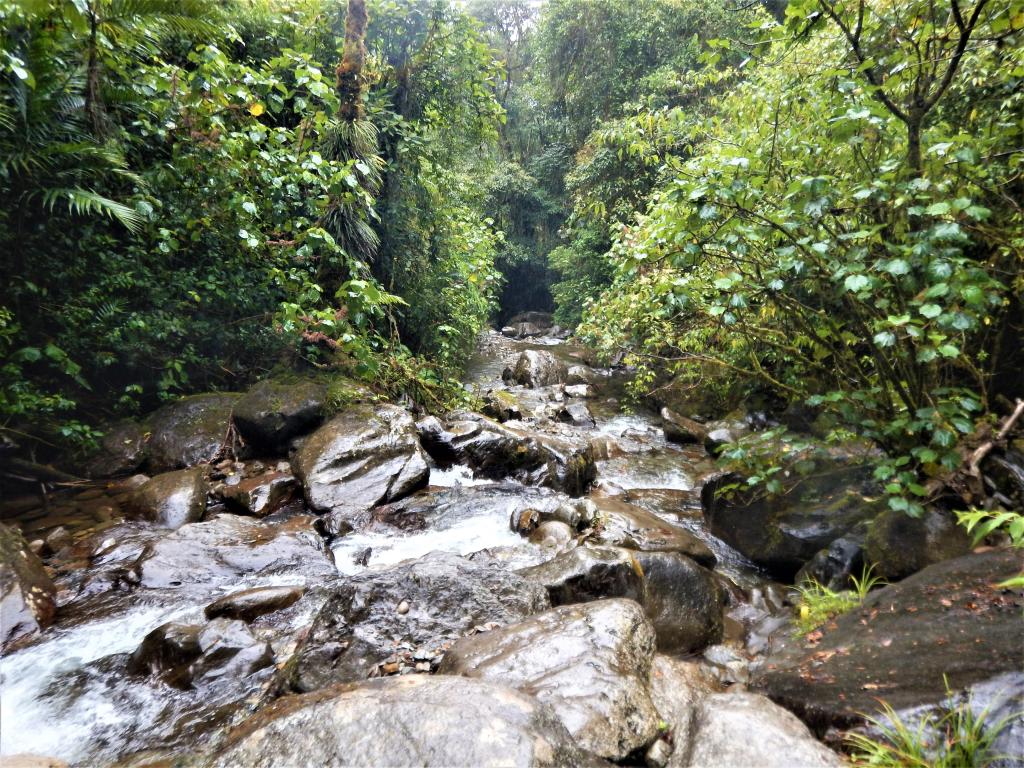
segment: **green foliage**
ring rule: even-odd
[[[1012,546],[1019,548],[1024,548],[1024,514],[1012,511],[974,509],[964,512],[956,512],[958,521],[973,538],[973,542],[975,546],[982,542],[988,536],[997,531],[1003,531],[1008,535]]]
[[[951,691],[950,699],[939,713],[928,713],[913,724],[903,719],[891,705],[883,701],[880,715],[867,718],[872,727],[880,733],[878,739],[864,733],[850,732],[845,739],[851,748],[853,764],[857,766],[872,766],[880,768],[981,768],[1002,763],[1008,756],[996,753],[994,746],[1000,734],[1021,718],[1024,713],[1012,713],[993,723],[988,708],[976,713],[968,697],[957,701]]]
[[[852,589],[835,591],[813,579],[808,582],[795,587],[798,596],[796,624],[799,636],[805,636],[836,617],[859,607],[872,589],[884,583],[881,578],[871,574],[872,568],[869,566],[864,568],[860,577],[851,576]]]
[[[848,430],[872,440],[887,452],[876,473],[895,508],[917,515],[929,496],[928,479],[950,473],[962,463],[958,448],[991,406],[993,376],[1013,359],[1001,332],[1018,310],[1009,280],[1020,280],[1021,207],[1009,201],[1019,172],[1021,125],[1010,114],[1020,109],[1021,46],[1003,44],[1019,38],[1018,2],[979,9],[975,41],[949,71],[949,85],[936,89],[933,64],[914,66],[914,46],[943,45],[962,36],[953,16],[912,0],[902,0],[864,18],[855,46],[825,11],[833,5],[808,1],[791,5],[791,26],[800,32],[799,42],[779,41],[763,50],[766,61],[745,81],[714,101],[714,117],[702,123],[692,157],[671,163],[638,225],[621,229],[610,252],[616,263],[615,284],[589,312],[582,334],[608,352],[627,349],[642,369],[638,382],[649,382],[666,370],[686,385],[714,376],[768,388],[773,396],[830,413]],[[910,121],[920,130],[921,158],[917,168],[903,103],[915,89],[935,95],[927,113]],[[894,73],[880,86],[874,70],[894,29],[902,44],[885,52],[884,67]],[[677,118],[665,124],[682,135]]]

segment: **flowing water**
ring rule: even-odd
[[[201,607],[224,593],[248,586],[307,583],[305,574],[284,572],[271,576],[251,575],[242,580],[159,593],[159,600],[146,599],[147,589],[121,594],[106,608],[76,615],[73,592],[63,591],[57,624],[29,646],[8,654],[0,663],[0,755],[35,753],[83,764],[102,763],[127,751],[188,739],[187,728],[205,713],[204,706],[161,684],[126,676],[116,660],[133,651],[149,632],[167,621],[201,621]],[[707,531],[700,513],[699,487],[714,468],[702,448],[684,448],[666,443],[655,415],[623,411],[611,371],[598,371],[608,386],[599,386],[600,396],[588,402],[597,424],[593,427],[578,427],[550,422],[528,424],[532,428],[599,441],[616,448],[598,461],[597,493],[619,495],[671,524],[685,527],[709,545],[720,561],[717,570],[747,588],[757,588],[765,579],[755,567]],[[509,527],[510,512],[516,508],[517,498],[538,490],[474,478],[469,468],[457,466],[431,472],[429,525],[423,530],[398,533],[392,528],[370,528],[338,538],[331,545],[338,572],[345,575],[388,566],[438,549],[465,555],[485,549],[502,553],[511,568],[539,563],[554,553],[524,540]],[[492,332],[484,335],[466,376],[467,386],[481,393],[502,387],[501,373],[523,349],[546,349],[573,365],[585,360],[585,352],[552,338],[515,342]],[[540,413],[559,394],[514,388],[523,406]],[[49,518],[35,509],[21,518],[28,536],[46,532]],[[311,619],[310,612],[289,613],[276,638],[287,638]],[[118,516],[105,512],[105,520],[85,519],[83,527],[101,529],[116,525]],[[60,523],[75,526],[75,512],[60,506]],[[90,509],[108,509],[96,494],[88,493]]]

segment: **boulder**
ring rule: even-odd
[[[186,587],[236,583],[241,575],[258,573],[265,576],[282,573],[318,581],[337,576],[332,554],[314,528],[312,516],[297,516],[280,523],[264,523],[251,518],[228,514],[198,523],[190,523],[146,545],[131,570],[130,577],[139,586],[150,588]]]
[[[667,743],[670,755],[665,764],[669,768],[684,768],[687,764],[688,750],[693,738],[700,703],[710,694],[718,691],[721,685],[698,663],[656,653],[652,666],[650,687],[651,697],[666,728],[653,749],[664,739]]]
[[[565,552],[539,565],[519,570],[520,575],[544,585],[553,606],[586,602],[612,597],[630,598],[640,602],[643,598],[643,572],[632,551],[616,547],[584,545]]]
[[[549,606],[544,588],[504,569],[500,564],[474,561],[448,553],[434,552],[417,560],[407,561],[382,571],[369,571],[350,577],[336,587],[316,617],[289,670],[289,682],[295,690],[310,691],[338,682],[364,679],[400,649],[427,660],[441,654],[447,644],[475,628],[493,622],[508,625]]]
[[[106,427],[98,451],[90,457],[85,467],[86,474],[91,477],[109,477],[119,475],[127,475],[139,469],[146,462],[148,438],[146,426],[128,419]]]
[[[508,325],[515,325],[519,323],[530,323],[542,328],[546,329],[551,327],[553,323],[553,318],[550,313],[538,311],[527,311],[518,314],[509,319]]]
[[[594,427],[596,423],[589,409],[585,404],[577,402],[571,402],[561,407],[556,414],[559,421],[581,427]]]
[[[898,710],[937,705],[947,697],[946,681],[954,692],[1024,668],[1024,646],[1021,642],[1021,612],[1024,607],[1024,588],[1004,589],[996,585],[1024,571],[1024,553],[1019,550],[994,550],[965,556],[926,567],[905,580],[871,593],[859,609],[843,615],[821,628],[821,637],[813,645],[782,634],[775,650],[754,673],[754,685],[801,718],[820,734],[830,727],[845,728],[863,723],[863,714],[876,712],[881,698]]]
[[[540,523],[529,535],[530,542],[546,548],[560,548],[572,541],[576,534],[575,530],[566,523],[556,520],[547,520]]]
[[[598,508],[598,522],[592,538],[599,543],[644,551],[674,551],[687,555],[702,565],[713,567],[716,562],[715,556],[708,546],[686,529],[668,522],[642,508],[612,497],[604,497],[596,500]]]
[[[661,651],[692,652],[721,640],[723,628],[723,595],[711,573],[683,555],[673,552],[638,552],[616,547],[584,545],[563,553],[542,564],[520,570],[521,575],[544,585],[553,605],[580,603],[609,598],[629,598],[641,603],[656,632],[658,647]]]
[[[686,653],[694,652],[722,640],[724,595],[712,573],[678,552],[641,552],[634,555],[643,573],[643,607],[656,632],[658,647],[660,651]]]
[[[324,384],[314,381],[287,382],[266,380],[258,383],[236,402],[234,408],[234,420],[240,435],[257,449],[272,454],[285,452],[291,439],[308,433],[322,422],[327,396],[327,388]]]
[[[243,479],[233,485],[223,485],[219,487],[217,493],[232,511],[263,517],[273,513],[293,498],[299,487],[296,478],[288,472],[272,472]]]
[[[444,676],[407,676],[331,687],[314,693],[282,698],[237,727],[212,762],[213,768],[275,768],[279,766],[415,766],[439,768],[458,765],[485,768],[552,768],[593,764],[577,746],[550,709],[529,695],[489,682]]]
[[[889,509],[884,511],[870,522],[864,544],[864,559],[872,564],[874,575],[892,581],[904,578],[929,565],[966,554],[970,550],[971,538],[957,522],[953,515],[945,510],[929,508],[919,517],[911,517],[902,512]]]
[[[0,523],[0,649],[40,632],[52,623],[56,614],[55,587],[39,557],[30,550],[28,543],[18,530]]]
[[[575,495],[582,494],[596,475],[593,451],[588,442],[565,440],[536,433],[517,426],[503,425],[479,416],[466,414],[446,426],[434,417],[422,420],[417,424],[424,447],[439,464],[446,466],[456,463],[467,465],[473,469],[475,476],[495,479],[512,478],[528,485],[541,485]]]
[[[263,615],[281,610],[290,606],[301,598],[305,590],[304,586],[282,586],[260,587],[232,593],[216,600],[205,607],[204,614],[207,619],[224,618],[235,619],[250,622]]]
[[[526,350],[520,354],[512,371],[512,377],[516,383],[532,388],[555,385],[565,383],[567,375],[567,367],[550,352],[533,350]]]
[[[582,365],[572,365],[567,368],[565,383],[570,386],[589,385],[596,385],[600,379],[599,375],[590,367]]]
[[[870,480],[871,468],[860,465],[836,465],[811,475],[795,477],[788,481],[782,494],[769,495],[763,489],[749,490],[744,479],[736,475],[723,475],[706,482],[701,493],[703,512],[711,532],[780,579],[791,579],[802,566],[829,544],[876,515],[885,505]],[[723,488],[730,485],[738,486],[732,489]]]
[[[798,572],[794,580],[797,585],[814,581],[834,591],[839,591],[849,587],[851,577],[861,577],[865,563],[863,549],[866,526],[859,524],[856,528],[832,542],[813,556]]]
[[[726,446],[737,441],[740,435],[734,430],[726,427],[718,427],[706,430],[702,442],[708,453],[715,457]]]
[[[658,734],[659,715],[650,698],[648,686],[654,649],[654,632],[638,604],[629,600],[613,599],[554,608],[520,623],[462,639],[449,648],[439,670],[443,674],[459,674],[511,685],[550,705],[580,746],[604,758],[621,759],[651,743]]]
[[[148,419],[151,435],[148,443],[149,467],[153,472],[163,472],[209,462],[220,452],[228,433],[233,407],[241,395],[233,393],[212,393],[187,397],[161,407]]]
[[[201,687],[217,682],[220,678],[230,683],[274,664],[274,654],[269,642],[256,637],[244,621],[223,618],[217,618],[205,625],[198,634],[197,639],[201,654],[187,669],[192,687]]]
[[[840,757],[815,739],[807,728],[797,717],[771,702],[768,698],[752,693],[731,692],[709,694],[701,700],[689,746],[688,766],[695,768],[734,768],[738,766],[757,766],[761,768],[840,768],[847,764]]]
[[[577,384],[573,385],[565,385],[564,392],[566,396],[574,398],[588,399],[596,397],[596,391],[593,386],[586,384]]]
[[[379,504],[399,499],[426,485],[429,477],[426,458],[419,444],[413,420],[405,410],[392,405],[376,406],[365,404],[352,407],[335,417],[306,439],[294,456],[292,466],[304,487],[307,501],[314,510],[331,512],[341,519],[363,512]]]
[[[127,507],[133,515],[161,526],[174,529],[201,520],[205,513],[209,488],[207,478],[208,466],[199,467],[169,472],[154,476],[129,495]]]
[[[526,415],[516,396],[504,389],[498,389],[485,395],[482,413],[503,423],[512,420],[520,420]]]
[[[665,438],[670,442],[681,444],[703,444],[708,437],[708,428],[701,423],[681,415],[667,407],[662,407],[660,414],[662,419]]]
[[[129,658],[126,669],[130,674],[160,677],[167,684],[184,689],[189,687],[188,666],[203,653],[199,641],[199,636],[202,626],[172,622],[160,626],[148,633]]]

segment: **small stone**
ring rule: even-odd
[[[94,551],[92,556],[95,558],[101,557],[117,547],[117,540],[111,536],[102,541],[98,547]]]
[[[381,665],[381,670],[383,674],[390,675],[396,674],[399,670],[399,664],[396,662],[386,662]]]
[[[663,737],[659,737],[648,749],[645,755],[645,763],[652,768],[662,768],[668,763],[673,751],[673,746]]]
[[[290,472],[291,468],[290,463],[286,461],[279,461],[275,467],[275,471],[283,473]]]
[[[41,555],[45,547],[45,542],[41,539],[36,539],[28,543],[29,550],[34,554],[38,556]]]
[[[402,600],[398,605],[396,609],[399,614],[404,615],[408,613],[410,609],[410,606],[407,600]]]
[[[513,511],[510,522],[512,530],[525,536],[536,529],[540,522],[540,513],[534,509],[522,509],[524,510]]]
[[[418,662],[415,666],[415,670],[418,672],[425,672],[429,673],[431,670],[431,665],[429,661],[425,662]]]
[[[63,526],[59,526],[51,531],[45,538],[46,549],[51,553],[56,553],[73,543],[73,538],[70,532]]]

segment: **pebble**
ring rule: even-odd
[[[93,555],[94,558],[103,556],[112,550],[117,547],[117,540],[111,536],[101,542],[98,547],[94,550]]]
[[[408,613],[410,609],[410,606],[407,600],[402,600],[398,605],[396,609],[400,615],[404,615]]]

